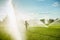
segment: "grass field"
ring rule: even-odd
[[[0,40],[12,40],[12,39],[11,35],[7,34],[5,31],[1,31],[0,29]]]
[[[7,27],[3,24],[5,23],[0,23],[0,40],[12,40],[14,38],[9,34],[7,33],[5,29]]]
[[[60,28],[50,28],[38,27],[31,27],[33,28],[29,28],[26,33],[27,37],[27,40],[60,40]]]
[[[6,32],[4,30],[3,31],[1,27],[0,29],[0,40],[12,40],[13,39],[11,35],[10,35]]]
[[[37,26],[35,27],[31,27],[26,31],[27,39],[28,40],[60,40],[60,20],[58,20],[56,21],[49,25],[48,25],[47,29],[46,27],[41,27]]]
[[[53,24],[48,27],[49,28],[43,27],[38,27],[40,26],[34,27],[29,27],[31,28],[27,29],[26,34],[27,40],[60,40],[60,22],[57,22]],[[12,40],[12,39],[11,35],[7,34],[4,30],[4,26],[5,27],[3,23],[0,23],[0,40]]]

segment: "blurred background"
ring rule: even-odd
[[[60,40],[60,36],[59,36],[60,34],[59,34],[60,32],[59,31],[60,31],[59,27],[60,28],[60,0],[12,0],[11,4],[12,3],[15,15],[15,13],[16,19],[17,20],[18,28],[22,36],[22,37],[25,36],[24,34],[25,34],[26,31],[27,31],[27,36],[28,37],[27,40],[40,40],[41,39],[41,40],[45,40],[45,38],[48,38],[46,40],[49,40],[50,39],[50,40]],[[8,25],[8,13],[7,13],[8,6],[9,5],[8,2],[9,2],[9,0],[0,0],[0,40],[11,40],[13,37],[11,39],[10,34],[7,34],[8,26],[7,25]],[[43,27],[42,29],[41,27]],[[47,27],[48,27],[48,30]],[[9,12],[9,13],[11,13]],[[50,29],[50,28],[52,28]],[[43,33],[45,33],[43,34]],[[55,34],[57,34],[55,35]],[[29,30],[28,30],[29,29]],[[40,30],[41,29],[41,30]],[[42,34],[42,35],[41,34]],[[47,34],[48,34],[48,35]],[[40,36],[41,35],[41,36]],[[46,35],[47,35],[47,36]]]

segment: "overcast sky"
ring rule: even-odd
[[[12,2],[14,5],[15,10],[19,11],[15,14],[18,14],[18,18],[20,17],[24,18],[22,17],[33,18],[39,18],[37,19],[42,18],[60,18],[60,0],[13,0]],[[5,8],[8,1],[6,0],[0,0],[0,19],[6,15],[6,11],[4,10],[7,8]]]

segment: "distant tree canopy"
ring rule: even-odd
[[[54,22],[54,19],[49,19],[48,22],[49,25],[51,23]]]
[[[45,19],[40,19],[40,21],[43,21],[41,22],[45,23]]]
[[[56,18],[57,21],[59,18]]]
[[[46,21],[49,23],[47,25],[55,21],[54,19],[50,19]],[[41,22],[45,23],[45,19],[40,19]],[[57,18],[56,20],[58,20]]]

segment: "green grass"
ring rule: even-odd
[[[47,25],[48,27],[49,28],[41,27],[36,26],[38,27],[31,27],[27,30],[26,34],[27,36],[27,40],[60,40],[60,20],[59,20],[57,21],[56,21],[50,25]]]
[[[50,28],[60,28],[60,24],[56,23],[57,24],[53,24],[48,27]]]
[[[26,33],[27,37],[27,40],[60,40],[60,28],[50,28],[38,27],[31,27],[33,28],[29,28]]]
[[[12,40],[12,39],[11,35],[8,34],[4,31],[0,31],[0,40]]]
[[[13,40],[13,37],[9,34],[8,33],[5,29],[6,29],[6,24],[8,24],[4,21],[2,22],[0,22],[0,40]]]
[[[57,21],[56,21],[50,25],[49,24],[49,28],[60,28],[60,20],[59,20]]]
[[[30,27],[26,32],[27,40],[60,40],[60,22],[57,22],[55,23],[50,26],[49,27],[49,28],[42,27],[36,26],[38,27]],[[14,39],[10,36],[12,35],[10,35],[6,32],[4,31],[4,27],[5,27],[3,23],[0,23],[0,40],[10,40]]]
[[[0,40],[13,40],[13,37],[5,31],[3,26],[0,25]]]

